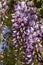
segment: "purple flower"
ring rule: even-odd
[[[10,29],[6,26],[2,27],[2,45],[3,53],[5,49],[6,50],[5,48],[8,48],[7,43],[8,36],[9,30]]]
[[[8,6],[6,1],[5,0],[1,0],[0,3],[0,11],[2,20],[5,20],[3,19],[8,18],[6,15],[6,11],[8,10]]]
[[[21,64],[25,65],[29,65],[31,63],[33,64],[31,65],[35,64],[31,62],[33,62],[33,58],[35,55],[36,61],[37,63],[37,54],[39,54],[39,52],[42,47],[42,45],[40,43],[42,38],[43,28],[43,24],[40,19],[40,21],[38,21],[38,16],[36,15],[37,11],[36,7],[34,7],[34,4],[30,4],[33,2],[26,2],[22,1],[24,2],[17,2],[17,3],[14,8],[14,12],[15,11],[13,15],[12,13],[12,40],[13,38],[12,43],[14,50],[14,55],[17,60],[17,56],[18,58],[19,56],[18,60],[22,61],[21,62]],[[40,23],[41,21],[41,25]],[[29,3],[29,4],[28,5],[28,3]],[[38,46],[38,47],[37,48],[37,46]],[[34,48],[35,48],[35,49],[34,50]],[[23,60],[24,60],[24,61],[23,62]]]

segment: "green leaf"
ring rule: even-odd
[[[41,56],[42,58],[41,59],[43,60],[43,52],[41,52]]]
[[[5,23],[10,29],[12,25],[11,18],[11,14],[8,14],[8,19],[5,19],[4,23]]]

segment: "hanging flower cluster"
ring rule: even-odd
[[[5,18],[8,18],[6,14],[7,10],[8,10],[8,6],[6,1],[4,0],[0,0],[0,26],[3,39],[2,37],[3,41],[4,44],[4,40],[5,41],[7,36],[3,34],[6,34],[7,32],[7,26],[3,27],[2,28],[3,20],[4,22]],[[5,36],[5,40],[4,38]]]
[[[8,10],[8,6],[6,1],[5,0],[1,0],[0,3],[0,14],[1,14],[0,18],[2,21],[6,19],[4,18],[8,18],[6,15],[6,11]]]
[[[36,13],[37,11],[36,6],[35,8],[33,2],[28,1],[30,2],[26,2],[22,1],[24,2],[16,2],[16,4],[14,8],[14,14],[12,14],[12,39],[13,37],[12,42],[13,47],[15,60],[17,60],[18,59],[21,63],[23,65],[34,65],[35,64],[33,60],[35,58],[36,59],[35,62],[38,63],[38,59],[40,62],[41,58],[40,51],[43,47],[41,43],[43,42],[42,37],[43,39],[43,19],[39,19],[41,20],[39,22],[38,17],[36,14],[38,13]],[[33,59],[33,57],[34,57],[34,58]]]
[[[3,26],[5,27],[2,27],[2,45],[3,53],[6,49],[7,47],[8,49],[7,41],[8,43],[8,38],[9,28],[7,26]]]

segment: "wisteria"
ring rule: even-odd
[[[9,30],[10,29],[6,26],[5,25],[2,29],[2,45],[3,53],[6,49],[7,48],[8,48],[7,44],[8,40],[7,42]]]
[[[36,6],[35,8],[33,2],[24,2],[24,1],[23,2],[17,2],[15,7],[14,7],[14,11],[16,12],[14,14],[12,14],[12,17],[13,19],[12,19],[12,22],[13,24],[12,24],[12,30],[13,32],[12,32],[12,37],[13,37],[12,43],[13,43],[14,47],[15,50],[14,50],[14,55],[15,55],[15,57],[17,59],[17,55],[19,54],[19,56],[21,56],[21,54],[23,54],[23,56],[22,57],[23,57],[23,59],[26,60],[23,62],[23,60],[22,61],[20,59],[22,58],[18,58],[18,60],[20,60],[23,65],[29,65],[29,64],[34,65],[34,63],[33,63],[33,55],[36,59],[35,61],[38,62],[38,60],[40,61],[42,59],[40,59],[42,57],[40,56],[40,49],[42,49],[41,40],[43,36],[43,22],[41,22],[41,20],[40,21],[38,19]],[[22,50],[23,47],[25,48],[25,51]],[[22,42],[24,46],[22,46]],[[34,46],[35,46],[35,49],[34,49]],[[17,52],[20,51],[20,53]],[[19,46],[21,46],[19,47]],[[15,53],[16,53],[16,54]],[[39,58],[38,57],[39,57]],[[37,59],[38,58],[38,59]]]
[[[9,18],[6,16],[6,11],[8,10],[8,6],[6,1],[5,0],[1,0],[0,3],[0,13],[1,15],[0,17],[3,21],[5,18]]]
[[[7,10],[8,10],[8,6],[6,1],[4,0],[0,0],[0,32],[3,32],[1,31],[3,23],[6,18],[8,18],[6,14]]]
[[[14,0],[0,0],[0,51],[1,49],[0,54],[0,65],[2,63],[4,65],[43,65],[43,1],[41,0],[16,0],[18,1]]]

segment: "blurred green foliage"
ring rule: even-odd
[[[33,1],[35,6],[36,6],[38,11],[39,11],[39,16],[43,17],[43,0],[31,0]]]
[[[12,25],[11,18],[11,14],[8,14],[8,19],[5,19],[4,22],[3,26],[5,23],[10,29]]]
[[[42,4],[43,4],[43,0],[33,0],[34,3],[37,8],[41,8]]]
[[[41,56],[42,58],[41,59],[43,60],[43,52],[41,52]]]

